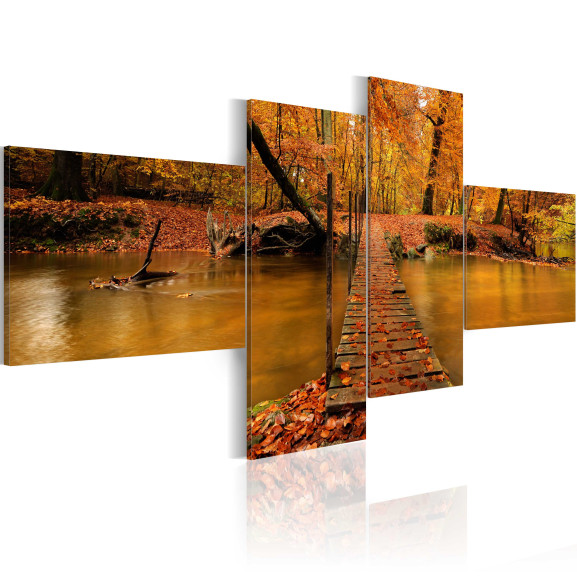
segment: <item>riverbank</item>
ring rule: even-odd
[[[248,409],[247,428],[247,440],[248,458],[253,459],[322,447],[340,443],[366,439],[366,411],[350,408],[328,415],[324,413],[327,391],[324,374],[320,379],[309,382],[280,399],[261,402]]]
[[[300,254],[304,255],[319,254],[323,251],[323,244],[311,228],[305,217],[299,211],[286,209],[282,211],[258,210],[252,210],[252,219],[249,223],[253,232],[251,236],[252,253],[256,255],[273,254],[293,255]],[[333,240],[337,255],[348,255],[349,231],[349,211],[335,211],[333,213]],[[365,215],[357,215],[357,223],[353,212],[351,220],[351,233],[354,239],[355,224],[361,228],[361,220]],[[327,213],[325,209],[318,209],[316,212],[321,222],[326,226]]]
[[[4,252],[21,253],[132,252],[146,251],[158,219],[163,221],[154,251],[187,250],[209,251],[210,247],[206,230],[207,211],[180,205],[175,206],[173,202],[135,199],[127,197],[103,196],[96,202],[57,201],[31,196],[23,189],[5,189],[5,231],[10,234],[5,234]],[[231,215],[233,226],[240,226],[244,221],[244,212]],[[224,210],[212,213],[222,223]]]
[[[511,261],[544,266],[564,266],[574,264],[574,260],[556,262],[540,256],[534,257],[519,242],[517,236],[510,236],[510,230],[502,225],[486,224],[479,224],[469,220],[467,227],[467,232],[472,233],[474,242],[469,242],[467,255],[480,256],[502,261]],[[377,223],[392,236],[400,233],[404,252],[421,245],[426,244],[438,254],[463,254],[462,250],[448,245],[444,242],[438,243],[429,243],[425,228],[429,222],[439,228],[450,227],[453,235],[463,235],[463,215],[446,216],[410,215],[391,215],[375,214],[370,217],[372,222]],[[521,252],[527,253],[520,257]]]

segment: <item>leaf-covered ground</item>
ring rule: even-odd
[[[378,223],[385,230],[394,235],[400,232],[405,252],[425,242],[425,236],[424,229],[427,222],[432,222],[438,225],[449,225],[456,234],[463,234],[463,215],[448,216],[410,215],[397,215],[375,214],[370,216],[372,222]],[[511,236],[510,229],[502,225],[488,224],[481,225],[469,220],[467,230],[473,232],[477,240],[476,249],[467,251],[469,255],[483,256],[499,260],[505,260],[496,251],[491,239],[493,235],[498,235],[510,245],[520,249],[523,248],[516,235]],[[539,258],[531,258],[521,259],[517,258],[516,261],[547,266],[559,266],[555,263],[549,263]],[[463,251],[451,249],[448,254],[459,254]]]
[[[250,409],[247,421],[247,436],[248,458],[252,459],[310,449],[350,441],[365,439],[366,411],[346,408],[337,413],[330,415],[324,413],[327,390],[324,374],[320,379],[309,382],[280,399],[261,402]]]
[[[101,197],[98,202],[55,201],[40,197],[28,197],[25,190],[12,189],[5,192],[5,222],[10,221],[10,246],[5,234],[5,250],[13,252],[49,252],[146,251],[158,219],[162,219],[163,223],[154,250],[209,250],[206,228],[206,211],[179,205],[175,207],[173,202],[134,199],[126,197]],[[240,226],[244,221],[244,213],[232,215],[233,226]],[[223,211],[216,210],[213,215],[222,223]]]

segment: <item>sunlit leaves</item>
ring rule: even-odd
[[[435,190],[433,214],[456,214],[461,212],[462,180],[462,95],[420,86],[374,78],[369,79],[370,163],[369,167],[370,209],[372,213],[415,214],[421,211],[423,194],[429,181],[428,172],[431,155],[434,125],[443,117],[443,125],[436,130],[442,131],[442,137],[437,174],[433,183]]]
[[[366,412],[362,410],[346,408],[332,415],[328,415],[324,412],[327,395],[333,400],[338,394],[327,390],[324,374],[320,379],[312,381],[291,392],[285,397],[273,402],[266,402],[264,410],[259,410],[258,406],[253,409],[247,421],[247,435],[248,457],[252,459],[298,451],[313,449],[328,444],[338,442],[358,440],[365,438]]]
[[[365,122],[363,116],[336,112],[330,112],[333,129],[332,144],[323,144],[322,134],[321,110],[317,109],[259,101],[251,101],[252,118],[259,127],[271,151],[298,192],[318,212],[325,206],[326,176],[329,171],[333,174],[335,208],[348,208],[348,190],[360,193],[364,186],[365,150]],[[257,154],[253,154],[251,165],[251,192],[249,200],[253,210],[265,209],[275,211],[282,209],[291,209],[290,204],[281,194],[276,182],[261,162]]]

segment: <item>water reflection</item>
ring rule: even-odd
[[[488,328],[564,322],[575,321],[575,266],[561,268],[533,265],[516,262],[502,262],[482,257],[468,256],[466,262],[466,329]]]
[[[23,310],[21,314],[13,314],[10,320],[10,334],[13,348],[19,346],[18,334],[26,334],[26,345],[39,358],[58,358],[59,351],[65,351],[69,348],[71,339],[65,328],[71,310],[70,293],[62,285],[62,279],[64,271],[58,269],[52,270],[44,268],[36,271],[34,275],[21,278],[10,284],[9,300],[15,307],[21,298]],[[5,311],[5,320],[9,316]],[[4,354],[7,361],[8,356]]]
[[[548,257],[563,258],[565,257],[575,259],[575,242],[537,242],[535,250],[537,255]]]
[[[191,251],[171,251],[154,254],[151,270],[177,270],[179,275],[159,282],[118,291],[88,290],[88,280],[96,277],[127,276],[140,268],[142,253],[101,254],[10,255],[10,268],[5,268],[5,282],[9,289],[9,298],[5,300],[5,321],[9,326],[11,364],[24,364],[144,355],[242,347],[244,343],[244,257],[234,257],[217,261],[202,253]],[[192,293],[191,298],[175,298],[183,293]],[[6,341],[5,357],[8,362]]]
[[[463,385],[463,261],[461,256],[448,256],[431,259],[404,259],[398,263],[398,271],[413,305],[422,324],[424,334],[428,336],[438,358],[443,366],[447,369],[454,385]]]
[[[251,258],[251,297],[250,376],[252,397],[248,403],[253,405],[261,401],[282,397],[309,380],[319,378],[325,370],[326,271],[324,258],[308,256],[261,256]],[[347,261],[336,260],[334,264],[333,293],[333,334],[339,336],[343,325],[347,291]]]

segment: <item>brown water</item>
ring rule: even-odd
[[[427,337],[441,363],[449,372],[451,382],[455,385],[463,385],[463,260],[461,256],[447,256],[430,259],[406,259],[398,262],[398,270],[412,303],[423,326],[423,332]]]
[[[560,268],[526,264],[515,262],[501,262],[482,257],[468,256],[466,275],[466,329],[490,328],[575,321],[575,266]]]
[[[155,252],[150,270],[175,270],[182,274],[145,286],[135,286],[125,290],[89,290],[88,280],[96,277],[127,276],[139,270],[144,257],[143,253],[126,253],[10,255],[9,299],[5,299],[5,324],[9,317],[10,355],[5,341],[5,361],[13,365],[159,354],[243,347],[245,329],[244,256],[215,260],[203,253],[190,251]],[[190,298],[175,298],[182,293],[194,293]]]
[[[536,253],[541,256],[561,258],[566,257],[575,259],[575,242],[536,242]]]
[[[279,398],[312,379],[318,379],[325,371],[326,329],[326,278],[325,259],[321,257],[299,256],[261,256],[252,258],[252,293],[251,312],[252,322],[250,356],[251,367],[252,399],[249,392],[248,404],[253,405],[261,401]],[[347,286],[347,261],[336,260],[334,264],[333,295],[333,329],[335,349],[340,339],[346,304]]]

